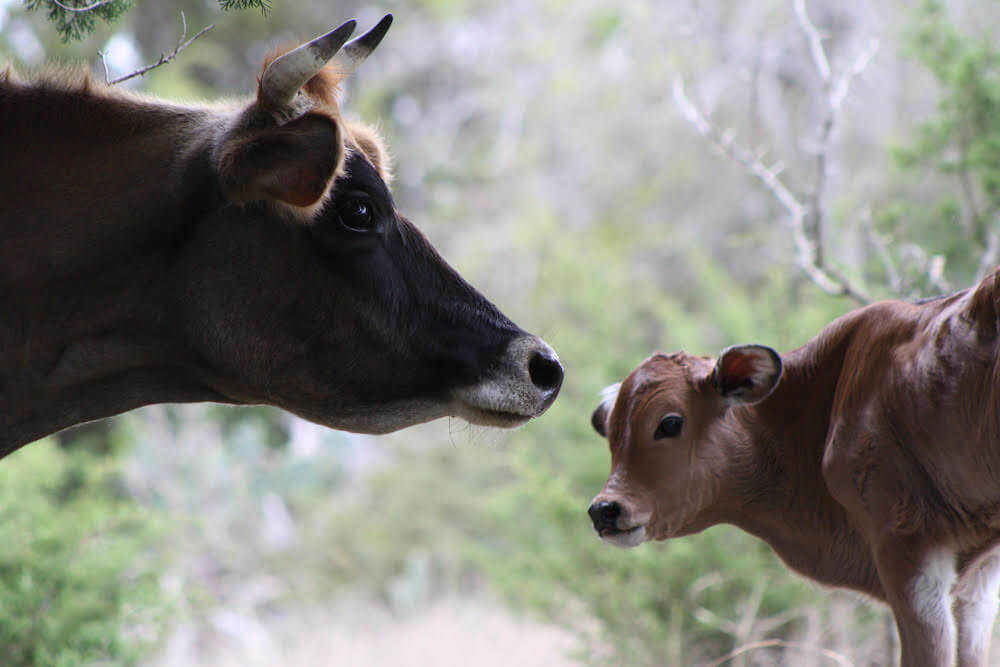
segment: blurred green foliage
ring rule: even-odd
[[[78,41],[91,34],[97,26],[97,19],[111,24],[134,7],[135,0],[24,0],[25,8],[30,11],[42,10],[58,32],[63,42]],[[220,7],[224,10],[255,8],[266,14],[270,8],[270,0],[217,0]]]
[[[975,280],[978,273],[997,261],[996,219],[1000,209],[1000,53],[992,34],[976,35],[960,30],[951,18],[947,6],[937,0],[925,0],[917,9],[906,34],[906,47],[913,57],[931,72],[940,88],[936,114],[917,125],[911,138],[893,149],[893,156],[911,177],[919,178],[921,169],[935,170],[952,178],[953,187],[933,202],[905,200],[885,209],[882,219],[886,228],[917,243],[938,249],[963,282]],[[985,253],[989,253],[985,267],[978,261]]]
[[[229,10],[236,9],[241,10],[251,8],[259,9],[265,15],[270,9],[270,0],[218,0],[220,7],[224,10]]]
[[[10,667],[110,663],[131,665],[149,648],[161,625],[164,614],[157,577],[159,569],[153,547],[162,536],[153,511],[138,507],[122,488],[118,460],[81,450],[67,451],[50,439],[29,446],[6,458],[0,468],[0,664]]]
[[[149,522],[161,512],[182,516],[161,538],[182,561],[170,571],[181,579],[192,624],[208,633],[216,606],[264,621],[359,588],[402,617],[450,591],[498,590],[511,605],[573,628],[580,636],[582,663],[682,666],[712,660],[753,639],[808,637],[842,627],[859,665],[881,660],[865,648],[883,641],[889,618],[882,607],[852,606],[848,619],[833,606],[839,598],[792,575],[763,543],[730,527],[625,551],[602,544],[591,528],[585,509],[610,472],[607,445],[588,424],[601,388],[621,378],[657,349],[710,355],[735,342],[759,342],[783,351],[799,346],[853,304],[826,296],[797,271],[782,212],[753,179],[719,159],[671,109],[668,93],[672,66],[703,73],[722,118],[733,119],[739,139],[810,126],[808,55],[787,3],[765,3],[758,34],[734,47],[729,29],[752,15],[754,4],[706,4],[682,26],[699,37],[670,52],[670,29],[654,4],[614,7],[602,2],[518,4],[425,0],[407,6],[391,37],[347,85],[346,111],[380,124],[397,158],[396,199],[459,269],[520,324],[546,338],[560,354],[568,375],[560,398],[545,416],[510,435],[464,427],[457,420],[378,439],[327,433],[311,453],[297,452],[286,416],[268,409],[157,409],[111,422],[106,433],[78,429],[70,452],[39,442],[0,463],[0,555],[0,646],[12,646],[2,665],[137,660],[146,636],[159,636],[163,594],[150,573],[158,556],[147,548]],[[958,287],[972,279],[1000,206],[1000,83],[990,42],[969,38],[935,2],[917,10],[909,37],[913,58],[926,64],[939,87],[937,112],[899,140],[893,152],[903,169],[875,176],[861,167],[886,155],[866,134],[837,152],[845,194],[829,191],[830,246],[865,268],[872,282],[886,281],[880,266],[847,227],[858,201],[871,202],[875,226],[911,250],[943,256]],[[361,7],[276,2],[266,24],[257,14],[235,16],[173,64],[150,74],[150,88],[167,98],[218,97],[221,90],[252,94],[254,69],[271,37],[337,23]],[[138,44],[170,44],[176,37],[176,5],[134,11]],[[785,97],[758,113],[763,82],[744,97],[738,84],[769,68]],[[705,66],[721,52],[741,67],[766,39],[771,59],[749,73]],[[833,55],[850,22],[829,2],[829,24],[820,25]],[[809,180],[811,153],[781,154],[790,183]],[[903,280],[915,296],[934,289],[921,270]],[[132,467],[127,499],[116,484],[119,455]],[[203,7],[184,6],[192,24],[216,19]],[[378,452],[377,463],[348,465],[358,451]],[[807,148],[812,135],[803,129],[786,143]],[[110,452],[101,461],[84,450]]]
[[[114,22],[122,15],[133,7],[135,0],[24,0],[25,7],[30,11],[42,10],[52,23],[63,41],[79,40],[94,31],[98,19],[108,23]]]

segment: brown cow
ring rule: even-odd
[[[562,368],[548,344],[518,328],[444,262],[416,227],[396,211],[388,186],[388,160],[373,130],[342,118],[334,90],[378,44],[392,21],[389,15],[367,34],[347,44],[354,21],[268,62],[260,77],[256,99],[241,105],[184,106],[127,94],[64,71],[25,80],[0,69],[0,456],[59,429],[152,403],[203,401],[276,405],[331,428],[380,433],[454,414],[476,424],[515,426],[543,413],[562,385]]]
[[[833,322],[806,345],[781,357],[769,348],[753,345],[730,347],[716,361],[683,353],[651,356],[608,394],[593,415],[592,424],[610,443],[613,467],[606,485],[589,508],[594,525],[602,539],[622,547],[691,534],[720,523],[731,523],[766,541],[791,568],[822,583],[861,591],[891,605],[900,633],[903,665],[986,665],[1000,579],[1000,375],[998,368],[1000,271],[970,290],[923,303],[882,302],[853,311]]]

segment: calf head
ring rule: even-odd
[[[388,16],[369,33],[345,45],[354,21],[271,61],[261,75],[257,99],[238,114],[217,123],[205,166],[190,175],[217,199],[204,198],[202,217],[182,249],[176,289],[180,324],[206,366],[201,381],[234,403],[271,403],[327,426],[363,432],[384,432],[451,414],[481,425],[514,426],[542,413],[557,396],[563,371],[551,347],[514,324],[446,264],[418,229],[396,209],[389,187],[388,158],[375,131],[341,117],[335,89],[381,40],[392,18]]]
[[[595,430],[609,441],[612,461],[611,473],[603,490],[595,497],[588,511],[600,538],[619,546],[634,546],[650,539],[660,540],[696,532],[718,522],[712,513],[724,490],[721,480],[735,433],[728,418],[735,407],[764,399],[776,385],[781,375],[781,358],[768,347],[746,345],[727,348],[717,361],[680,352],[669,355],[657,354],[644,361],[621,383],[608,388],[591,418]]]

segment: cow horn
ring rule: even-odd
[[[296,48],[282,55],[269,64],[261,77],[261,90],[265,98],[272,104],[280,108],[288,105],[298,91],[334,57],[354,31],[357,22],[352,19],[326,34]],[[366,35],[353,43],[365,38]]]
[[[368,32],[349,43],[332,59],[337,68],[341,78],[345,78],[356,70],[359,65],[365,60],[381,41],[391,25],[393,18],[391,14],[387,14]]]

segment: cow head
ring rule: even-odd
[[[733,407],[762,400],[771,392],[781,376],[781,361],[776,352],[763,346],[747,345],[727,348],[716,361],[683,353],[653,355],[637,367],[621,384],[609,387],[591,419],[595,430],[609,441],[612,458],[611,474],[603,490],[594,499],[588,511],[600,538],[619,546],[634,546],[649,539],[659,540],[696,532],[716,522],[711,512],[720,492],[720,476],[726,470],[734,431],[726,421]]]
[[[345,44],[354,27],[353,21],[268,63],[261,76],[256,100],[237,114],[216,120],[205,165],[190,166],[192,188],[204,182],[201,216],[183,247],[177,289],[179,323],[204,364],[201,381],[232,402],[274,404],[320,424],[361,432],[385,432],[444,416],[459,416],[475,424],[511,427],[543,413],[557,396],[564,375],[555,353],[542,340],[524,332],[466,282],[436,252],[419,230],[396,209],[389,187],[389,160],[375,131],[341,117],[335,89],[379,43],[392,20],[388,15],[370,33]]]

